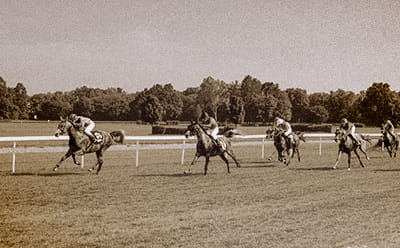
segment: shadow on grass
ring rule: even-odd
[[[400,168],[398,169],[379,169],[373,171],[375,172],[400,172]]]
[[[307,171],[331,171],[335,170],[331,167],[316,167],[314,168],[289,168],[289,170]]]
[[[62,176],[77,175],[81,176],[83,175],[82,173],[64,172],[55,172],[37,173],[11,173],[10,171],[9,175],[12,176],[33,176],[50,177]]]
[[[261,164],[262,163],[263,165],[249,165],[243,166],[243,165],[238,169],[242,169],[257,168],[272,168],[277,166],[274,164],[267,164],[264,162],[254,162],[257,163]]]
[[[135,175],[132,177],[182,177],[199,176],[204,176],[204,173],[195,173],[185,174],[182,172],[183,173],[166,174],[167,173],[151,174],[147,174]],[[210,174],[214,174],[212,173],[207,173]]]

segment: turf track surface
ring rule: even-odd
[[[260,147],[250,146],[235,147],[235,151],[244,168],[236,169],[232,164],[232,174],[227,174],[225,164],[218,158],[211,158],[208,176],[202,176],[204,159],[200,159],[189,176],[184,176],[183,172],[194,153],[193,149],[186,151],[186,166],[180,165],[180,150],[160,150],[140,151],[140,167],[134,167],[135,157],[133,151],[110,151],[105,153],[105,161],[102,171],[96,176],[72,164],[71,160],[67,160],[56,174],[50,170],[63,153],[37,153],[17,154],[18,171],[14,176],[9,172],[10,154],[0,154],[0,247],[341,247],[400,247],[400,218],[398,212],[400,201],[400,169],[399,158],[389,159],[387,154],[376,150],[370,150],[371,161],[366,162],[366,169],[361,169],[356,159],[352,160],[353,167],[349,173],[346,169],[346,157],[342,157],[338,170],[331,170],[335,160],[337,149],[335,144],[324,144],[322,156],[318,156],[318,144],[305,144],[301,147],[303,161],[299,163],[294,161],[288,168],[275,160],[271,162],[260,160]],[[95,163],[95,155],[86,155],[86,167]],[[269,145],[266,150],[266,157],[273,151]]]

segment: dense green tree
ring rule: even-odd
[[[241,87],[241,96],[244,102],[244,106],[245,114],[244,121],[248,122],[252,122],[258,120],[263,117],[260,111],[263,101],[262,83],[259,80],[248,75],[242,80]]]
[[[199,104],[197,102],[197,94],[199,90],[199,88],[188,88],[182,92],[182,99],[183,103],[182,112],[180,118],[180,120],[190,121],[194,121],[195,120],[200,116],[201,112],[201,108]]]
[[[12,115],[13,105],[9,88],[8,88],[5,80],[1,77],[0,78],[0,119],[7,119],[12,118]]]
[[[235,125],[240,124],[241,124],[244,118],[245,113],[244,106],[244,102],[241,96],[233,95],[232,95],[229,100],[230,118],[233,123],[235,123]]]
[[[307,115],[310,105],[310,101],[306,90],[297,88],[290,88],[285,91],[287,94],[291,103],[292,107],[292,116],[291,120],[295,122],[305,122],[307,117]]]
[[[364,122],[369,125],[374,125],[378,126],[387,119],[392,119],[397,117],[392,115],[397,111],[398,106],[396,103],[396,93],[391,91],[389,83],[373,83],[366,91],[365,96],[360,104],[360,109]]]
[[[306,115],[309,122],[319,124],[327,121],[329,117],[329,113],[327,109],[324,106],[320,105],[315,105],[310,107],[307,114]]]
[[[279,85],[272,82],[267,82],[262,85],[262,89],[264,94],[265,101],[264,105],[264,109],[268,109],[269,112],[264,113],[264,119],[271,122],[274,117],[278,116],[286,120],[291,120],[292,114],[291,110],[292,106],[289,98],[287,93],[279,89]]]
[[[357,97],[353,92],[349,91],[345,91],[341,89],[338,89],[338,90],[330,92],[327,103],[326,108],[327,109],[329,113],[329,117],[328,121],[330,122],[337,123],[343,118],[347,118],[352,121],[354,122],[355,121],[352,115],[354,106],[353,106],[357,98]]]
[[[210,112],[211,116],[213,116],[218,120],[218,108],[222,105],[227,103],[228,99],[228,87],[224,81],[218,80],[211,77],[206,77],[200,85],[200,89],[197,95],[197,101],[200,106],[206,111]]]
[[[163,107],[157,97],[153,95],[149,95],[146,99],[145,103],[144,103],[142,115],[143,120],[147,122],[154,123],[158,121],[161,121],[165,112],[164,108]]]

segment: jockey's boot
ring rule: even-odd
[[[221,145],[220,142],[219,143],[217,139],[213,139],[213,142],[218,149],[218,150],[222,151],[223,150]]]
[[[352,135],[350,135],[351,138],[356,145],[361,146],[361,141],[357,139]]]
[[[90,136],[88,133],[89,140],[90,138],[91,143],[94,143],[96,140],[95,136],[91,133]]]

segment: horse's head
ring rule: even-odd
[[[66,133],[70,130],[73,125],[67,118],[60,117],[60,122],[59,122],[57,130],[56,129],[55,136],[57,137]]]
[[[343,140],[344,140],[345,134],[344,130],[342,130],[339,128],[338,127],[335,131],[335,139],[334,137],[335,142],[337,142]]]
[[[275,128],[269,127],[268,129],[267,127],[266,134],[266,138],[273,138],[279,134],[279,130]]]
[[[195,135],[197,136],[198,135],[200,131],[200,127],[198,122],[191,122],[191,124],[187,126],[187,128],[184,133],[185,137],[188,138],[191,136],[195,136]]]

